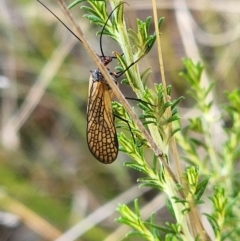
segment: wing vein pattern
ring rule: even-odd
[[[112,163],[116,158],[118,154],[118,142],[115,125],[114,124],[114,117],[112,112],[111,99],[111,90],[106,82],[103,77],[94,78],[92,73],[90,78],[89,89],[89,94],[87,114],[87,142],[90,150],[96,159],[103,163],[108,164]],[[96,73],[101,75],[101,72]]]

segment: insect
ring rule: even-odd
[[[116,160],[118,153],[118,149],[119,145],[118,143],[117,134],[114,122],[114,116],[112,110],[112,105],[111,103],[113,95],[110,87],[100,71],[97,69],[90,71],[89,89],[89,93],[87,109],[87,129],[86,133],[88,146],[90,151],[97,160],[105,164],[109,164]],[[116,73],[111,73],[107,66],[112,60],[116,56],[105,56],[102,49],[102,37],[103,33],[108,21],[112,15],[115,10],[125,2],[121,2],[120,4],[115,7],[109,15],[102,29],[100,36],[100,48],[102,56],[99,57],[104,65],[108,70],[111,76],[118,78],[123,74],[142,57],[142,56],[127,67],[124,71]],[[68,29],[80,42],[82,42],[76,34],[64,23],[47,7],[39,0],[36,0],[40,3]],[[114,77],[112,81],[115,81]]]
[[[97,69],[92,71],[91,70],[91,74],[89,84],[89,94],[87,112],[87,142],[90,150],[96,159],[103,163],[108,164],[112,163],[117,157],[118,153],[118,142],[116,130],[114,123],[114,117],[112,111],[112,106],[111,102],[112,98],[112,92],[109,86],[100,71]]]
[[[117,136],[117,134],[114,122],[114,116],[112,110],[112,105],[111,103],[113,95],[110,87],[100,71],[98,69],[90,71],[91,72],[89,83],[89,93],[87,109],[87,141],[89,149],[95,158],[99,161],[105,164],[109,164],[116,160],[118,153],[119,146]],[[111,62],[114,57],[104,55],[102,47],[102,37],[103,33],[108,21],[113,13],[123,2],[114,8],[108,17],[102,29],[100,36],[100,48],[102,56],[99,56],[102,62],[106,67]],[[113,73],[108,70],[110,74],[115,77],[119,77],[123,73]]]

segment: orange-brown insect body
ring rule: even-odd
[[[99,70],[98,69],[91,71],[91,74],[89,84],[89,93],[87,113],[87,141],[89,149],[96,159],[103,163],[108,164],[112,163],[117,157],[118,153],[118,142],[116,130],[114,123],[114,117],[112,111],[111,101],[112,97],[112,92],[110,87]]]

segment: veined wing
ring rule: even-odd
[[[117,157],[118,153],[118,141],[115,127],[114,123],[114,119],[112,111],[111,100],[111,91],[109,87],[101,74],[99,70],[94,70],[91,75],[89,85],[89,94],[87,114],[87,141],[89,149],[96,159],[103,163],[108,164],[112,163]]]

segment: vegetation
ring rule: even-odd
[[[102,42],[105,56],[111,55],[112,50],[119,52],[116,56],[119,63],[111,63],[109,67],[111,71],[116,67],[116,72],[123,71],[135,60],[142,58],[127,71],[121,82],[120,89],[127,96],[135,95],[139,101],[129,101],[132,108],[128,110],[125,102],[116,99],[112,104],[114,114],[123,119],[116,119],[120,152],[117,160],[112,165],[104,165],[95,160],[88,151],[85,134],[86,128],[86,111],[90,60],[80,42],[69,34],[63,26],[51,21],[56,20],[37,3],[21,3],[30,19],[30,12],[35,18],[26,25],[29,35],[23,31],[7,31],[11,23],[16,26],[13,18],[5,17],[2,44],[8,47],[0,49],[6,61],[2,67],[2,141],[0,171],[0,209],[17,215],[30,231],[47,240],[77,240],[121,240],[127,234],[126,240],[237,240],[240,234],[239,209],[239,180],[238,169],[240,134],[240,90],[234,87],[234,81],[224,82],[230,88],[222,95],[222,88],[217,82],[210,82],[204,72],[203,64],[186,58],[180,63],[173,54],[173,50],[161,51],[160,36],[163,40],[166,31],[164,26],[172,23],[166,18],[147,18],[135,21],[137,26],[130,28],[123,17],[129,6],[118,0],[108,0],[111,10],[118,6],[107,23]],[[99,54],[99,35],[109,15],[106,1],[89,1],[77,0],[70,4],[71,11],[79,18],[80,26],[89,41]],[[182,69],[178,76],[165,71],[165,76],[162,67],[171,65],[175,69]],[[59,7],[49,5],[53,12],[61,19],[65,18]],[[237,84],[238,69],[234,68],[232,76]],[[149,57],[155,60],[150,69],[146,61]],[[217,49],[212,50],[212,58],[217,58]],[[205,62],[206,71],[214,61]],[[155,33],[152,29],[151,22],[155,22]],[[155,65],[159,57],[160,67]],[[215,98],[215,92],[220,89],[219,94]],[[136,186],[132,187],[138,181],[140,189]],[[26,20],[16,15],[22,22]],[[97,37],[91,33],[98,31]],[[188,91],[183,97],[183,89]],[[97,65],[91,62],[92,68]],[[156,67],[162,71],[160,75]],[[147,129],[147,134],[141,130]],[[83,20],[82,15],[89,21]],[[189,108],[184,111],[184,106]]]

